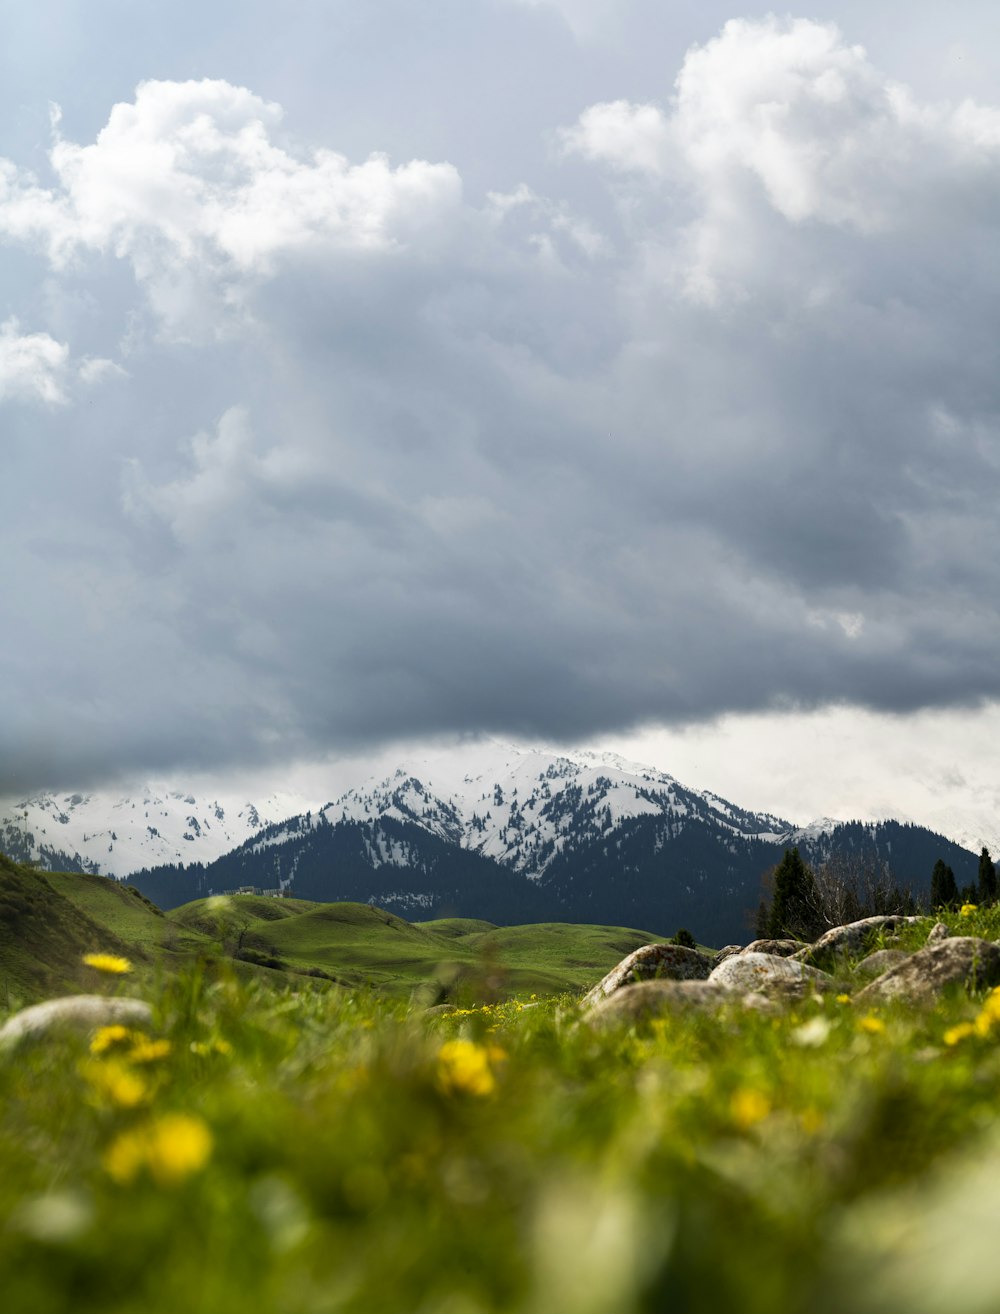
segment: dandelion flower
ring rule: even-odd
[[[948,1029],[944,1032],[943,1039],[945,1044],[950,1047],[957,1045],[960,1041],[976,1033],[977,1028],[974,1024],[967,1022],[962,1022]]]
[[[851,1001],[851,996],[845,993],[841,993],[836,996],[836,1002],[839,1004],[849,1004]]]
[[[964,903],[960,909],[960,915],[963,917],[970,917],[977,909],[977,905],[970,903]]]
[[[462,1093],[481,1097],[491,1095],[496,1087],[496,1079],[491,1064],[502,1060],[505,1056],[503,1051],[496,1046],[483,1047],[470,1040],[457,1039],[445,1043],[438,1052],[437,1079],[439,1088],[446,1094]]]
[[[150,1095],[150,1089],[143,1077],[118,1060],[90,1062],[81,1065],[81,1074],[96,1093],[112,1104],[122,1108],[134,1108],[146,1102]]]
[[[864,1031],[870,1034],[881,1034],[885,1032],[885,1023],[879,1018],[870,1014],[859,1020],[859,1027]]]
[[[765,1119],[771,1111],[770,1099],[763,1092],[752,1088],[740,1088],[733,1093],[730,1103],[730,1111],[733,1119],[741,1129],[746,1130]]]
[[[187,1114],[168,1114],[140,1127],[131,1129],[118,1136],[104,1155],[104,1166],[109,1175],[120,1184],[129,1184],[145,1170],[159,1186],[175,1186],[203,1168],[210,1157],[213,1143],[210,1131],[201,1119]]]
[[[101,1055],[116,1046],[129,1042],[135,1043],[140,1039],[144,1039],[142,1033],[130,1031],[127,1027],[120,1024],[111,1024],[99,1028],[91,1039],[89,1047],[91,1053],[95,1055]]]
[[[83,956],[82,960],[84,964],[98,971],[112,975],[120,975],[129,973],[133,970],[131,961],[121,956],[102,953],[90,953]]]
[[[166,1057],[170,1054],[172,1048],[170,1040],[162,1039],[153,1041],[145,1037],[138,1037],[136,1042],[126,1056],[128,1061],[134,1063],[151,1063]]]

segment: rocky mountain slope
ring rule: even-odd
[[[463,915],[501,922],[566,921],[647,925],[668,933],[686,924],[706,942],[745,939],[760,897],[762,875],[778,861],[786,846],[797,843],[812,862],[839,855],[852,862],[888,864],[901,882],[923,893],[937,856],[952,864],[960,884],[975,877],[975,856],[930,831],[893,822],[870,824],[825,821],[801,830],[781,818],[746,811],[706,791],[690,790],[667,774],[605,754],[549,753],[490,744],[473,765],[454,754],[405,765],[388,777],[374,778],[325,807],[262,828],[238,846],[211,862],[173,863],[135,873],[132,880],[155,901],[167,907],[211,892],[249,887],[287,891],[307,899],[371,901],[406,916]]]

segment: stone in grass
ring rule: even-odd
[[[713,1011],[724,1005],[735,1005],[741,1008],[765,1010],[771,1007],[770,1000],[758,993],[740,993],[704,980],[678,980],[656,979],[625,986],[600,1001],[585,1014],[587,1024],[598,1026],[621,1023],[639,1023],[676,1012],[700,1012]]]
[[[640,981],[655,978],[674,980],[705,980],[712,969],[713,958],[687,947],[669,944],[653,944],[639,948],[623,960],[587,993],[583,1001],[585,1007],[593,1005],[624,987]]]
[[[115,998],[96,995],[77,995],[51,999],[23,1010],[12,1016],[0,1030],[0,1046],[16,1043],[30,1036],[40,1036],[53,1030],[67,1027],[88,1030],[111,1024],[138,1025],[149,1025],[152,1018],[152,1006],[143,1000]]]
[[[862,949],[869,936],[880,931],[892,931],[906,925],[914,924],[922,920],[919,916],[891,915],[878,915],[834,928],[823,934],[815,943],[796,952],[792,957],[801,962],[816,966],[826,964],[839,954],[855,953]]]
[[[833,981],[826,973],[790,958],[753,952],[729,957],[713,970],[709,978],[709,984],[722,986],[727,989],[782,994],[803,994],[812,989],[824,990],[832,988]]]
[[[936,922],[928,934],[925,946],[939,943],[951,937],[951,933],[947,925],[941,922]]]
[[[900,950],[887,948],[874,952],[856,964],[853,975],[869,979],[873,979],[906,961],[911,956],[907,953]]]
[[[746,954],[751,952],[768,954],[781,957],[788,957],[804,949],[809,947],[804,941],[790,939],[757,939],[739,952]]]
[[[947,987],[964,987],[972,990],[992,987],[1000,983],[1000,945],[975,937],[950,937],[945,940],[925,947],[880,976],[855,996],[855,1002],[864,1004],[897,1000],[913,1003],[933,1003]]]
[[[713,959],[713,967],[716,966],[726,958],[743,951],[743,946],[735,944],[730,944],[717,951]]]

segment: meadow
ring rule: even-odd
[[[850,963],[840,967],[839,990],[753,1012],[728,1004],[711,1013],[668,1014],[641,1026],[594,1027],[580,1010],[579,989],[519,990],[482,1002],[473,987],[498,993],[497,957],[491,950],[464,983],[468,998],[449,1011],[431,1011],[409,956],[392,991],[260,966],[220,952],[248,920],[239,904],[189,910],[172,923],[125,893],[116,933],[95,916],[94,894],[76,883],[77,930],[93,925],[101,943],[69,942],[71,927],[52,920],[77,989],[150,998],[155,1010],[149,1026],[47,1034],[0,1053],[0,1289],[12,1314],[178,1314],[373,1312],[380,1314],[627,1314],[665,1310],[816,1311],[994,1311],[1000,1304],[995,1238],[1000,1174],[1000,996],[953,994],[928,1011],[852,1004]],[[947,915],[956,931],[1000,939],[1000,912]],[[430,929],[444,941],[494,933],[461,924]],[[542,975],[567,970],[552,947]],[[311,917],[303,910],[281,917],[281,926]],[[80,958],[95,949],[105,954],[94,968]],[[157,952],[150,921],[163,922]]]

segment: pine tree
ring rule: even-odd
[[[978,880],[978,899],[981,904],[991,904],[996,902],[998,893],[997,874],[988,849],[984,846],[979,859]]]
[[[940,857],[935,864],[932,875],[931,890],[931,902],[932,908],[951,907],[958,903],[958,890],[953,871]]]
[[[774,871],[774,895],[771,907],[768,934],[770,938],[782,938],[788,936],[811,938],[819,929],[815,907],[815,891],[812,873],[795,848],[785,850],[784,856]]]
[[[756,920],[756,939],[765,939],[769,937],[771,915],[771,911],[767,900],[762,898],[758,908]]]
[[[679,928],[671,941],[676,945],[686,947],[693,949],[697,948],[697,943],[692,933],[685,928]]]

